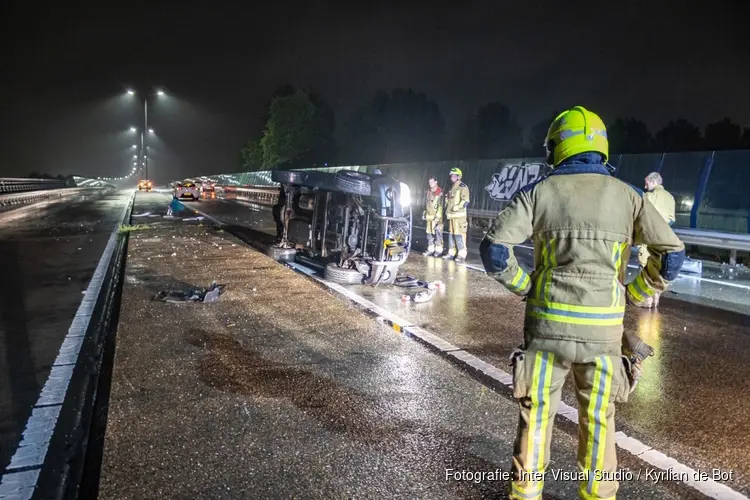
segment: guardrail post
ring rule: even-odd
[[[695,194],[692,209],[691,207],[690,228],[697,228],[697,220],[702,199],[705,192],[710,175],[714,159],[715,151],[713,151],[710,156],[706,158],[701,174],[701,175]]]

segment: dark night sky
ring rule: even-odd
[[[193,174],[235,170],[238,148],[261,126],[260,117],[273,89],[286,82],[319,92],[336,110],[339,123],[380,89],[411,87],[437,100],[451,129],[475,107],[494,99],[506,103],[527,128],[556,109],[581,104],[604,116],[635,116],[646,120],[653,130],[674,117],[685,117],[701,125],[728,116],[745,126],[750,126],[750,38],[743,1],[692,2],[696,7],[669,7],[670,2],[630,2],[627,7],[613,7],[610,2],[453,2],[452,7],[433,7],[430,3],[382,2],[378,4],[266,2],[262,4],[199,2],[193,4],[113,2],[85,5],[6,1],[2,17],[6,46],[1,92],[3,158],[0,175],[24,175],[31,171],[107,176],[125,174],[129,162],[127,126],[141,124],[142,105],[121,95],[129,84],[145,92],[164,87],[170,97],[151,100],[150,123],[159,135],[152,154],[155,176],[161,181]]]

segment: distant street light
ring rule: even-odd
[[[130,132],[135,132],[137,131],[136,127],[130,127]]]
[[[154,129],[153,128],[149,128],[149,132],[153,134],[154,133]]]
[[[135,91],[131,89],[128,89],[127,92],[129,95],[134,95],[135,93]]]
[[[137,145],[132,145],[132,148],[135,149],[137,148]]]
[[[164,91],[160,90],[158,92],[157,90],[157,95],[162,96],[164,96],[165,92],[164,94]]]
[[[137,159],[137,155],[133,155],[133,158],[136,159]]]

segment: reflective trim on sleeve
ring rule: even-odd
[[[631,282],[627,285],[628,291],[634,296],[636,300],[641,301],[645,301],[656,293],[656,290],[648,285],[643,276],[645,269]]]
[[[526,289],[530,281],[530,277],[519,265],[517,271],[512,279],[507,286],[514,291],[521,292]]]

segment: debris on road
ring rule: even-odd
[[[407,294],[401,295],[401,302],[408,302],[413,301],[416,303],[422,303],[430,301],[433,297],[436,290],[445,291],[445,286],[443,282],[439,280],[430,282],[419,280],[411,276],[402,276],[396,278],[394,285],[405,288],[424,288],[427,290],[421,291],[414,295]]]
[[[215,280],[208,289],[193,289],[186,291],[178,291],[172,290],[162,291],[155,295],[152,299],[169,303],[198,302],[216,302],[227,286],[223,284],[217,284]]]

